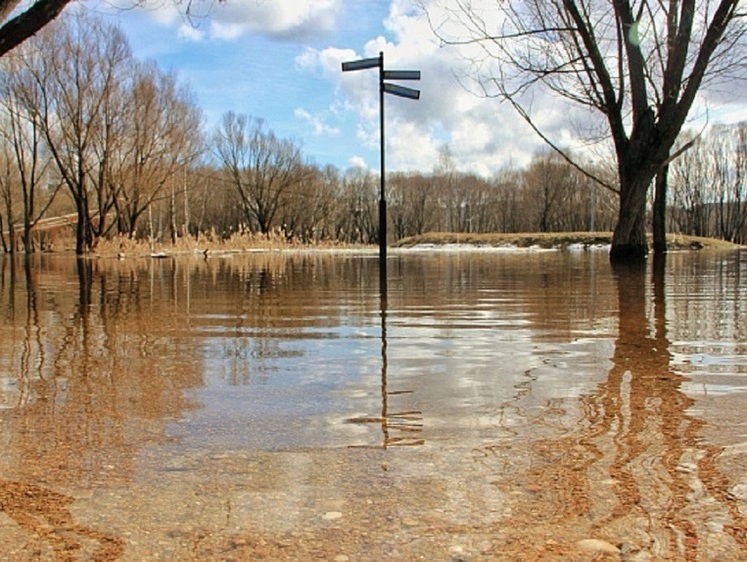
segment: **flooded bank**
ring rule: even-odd
[[[375,255],[312,253],[270,253],[235,257],[84,261],[41,255],[29,262],[0,260],[0,559],[62,560],[250,559],[297,560],[736,559],[747,550],[747,407],[747,255],[743,253],[673,253],[661,267],[651,261],[645,269],[611,269],[605,252],[399,252],[389,256],[387,292],[381,292]]]

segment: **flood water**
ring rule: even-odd
[[[0,259],[0,560],[568,560],[744,560],[747,543],[747,252],[669,254],[665,265],[649,263],[645,269],[611,269],[606,252],[420,251],[390,252],[386,290],[380,290],[377,254],[309,252],[244,254],[225,257],[77,261],[65,256],[35,256],[28,262]]]

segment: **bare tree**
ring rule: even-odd
[[[496,192],[497,203],[496,216],[497,224],[495,230],[498,232],[517,232],[521,230],[519,223],[521,216],[519,209],[521,198],[520,190],[522,170],[512,166],[503,169],[498,172],[494,179],[494,188]]]
[[[16,194],[18,182],[17,177],[17,168],[15,165],[10,144],[7,141],[0,143],[0,202],[3,206],[0,209],[0,241],[3,252],[10,253],[15,252],[17,244],[16,237],[15,224],[18,206],[16,202]],[[7,239],[5,232],[6,224],[7,226]]]
[[[107,217],[115,202],[108,181],[110,158],[114,151],[116,118],[122,98],[120,86],[130,67],[132,56],[126,39],[119,28],[105,24],[99,19],[78,14],[69,18],[63,18],[21,49],[20,54],[33,86],[21,101],[38,122],[61,179],[75,204],[77,216],[76,237],[76,253],[83,254],[94,246],[97,238],[108,230]]]
[[[187,178],[189,186],[191,233],[198,236],[207,233],[224,237],[240,229],[244,219],[241,202],[232,181],[226,172],[204,163],[189,172]]]
[[[456,207],[450,210],[455,232],[484,232],[492,230],[493,221],[488,220],[486,214],[488,210],[496,211],[496,207],[493,203],[497,198],[497,192],[493,187],[490,182],[472,174],[459,174],[455,176]]]
[[[361,168],[353,168],[347,171],[343,180],[342,208],[342,215],[338,221],[338,229],[342,234],[344,240],[356,243],[377,243],[379,233],[378,226],[378,207],[380,183],[379,178],[369,170]]]
[[[35,250],[32,240],[32,230],[52,203],[61,185],[51,181],[49,172],[52,162],[43,142],[43,133],[35,110],[18,101],[33,95],[34,87],[23,67],[18,64],[18,60],[6,58],[3,62],[0,78],[0,103],[4,107],[5,124],[2,128],[2,135],[10,150],[17,180],[17,186],[22,204],[21,219],[23,223],[22,239],[25,253],[30,253]]]
[[[554,231],[560,215],[563,211],[562,203],[570,194],[567,170],[560,158],[551,153],[536,154],[524,174],[525,188],[524,192],[527,200],[531,201],[530,207],[535,218],[536,231],[544,232]]]
[[[711,180],[717,192],[716,196],[718,223],[718,236],[728,241],[743,243],[745,239],[745,228],[747,224],[747,124],[742,123],[737,126],[728,128],[719,128],[711,141],[714,154],[713,162],[714,174]]]
[[[671,202],[676,226],[682,232],[693,235],[718,237],[742,244],[747,238],[747,123],[740,123],[732,126],[717,126],[710,129],[707,134],[701,135],[688,154],[688,158],[675,161],[672,165],[673,196]]]
[[[688,153],[688,158],[680,159],[672,163],[670,177],[672,186],[671,203],[673,210],[672,217],[676,229],[685,234],[700,236],[708,236],[712,234],[711,223],[714,207],[715,194],[713,187],[714,169],[707,135],[699,139]]]
[[[24,9],[20,10],[16,9],[23,4],[20,0],[0,0],[0,56],[4,55],[9,51],[37,33],[45,26],[57,17],[71,0],[38,0],[24,5]]]
[[[107,174],[112,192],[118,232],[134,238],[139,219],[155,200],[170,195],[163,192],[168,185],[172,188],[173,199],[176,198],[175,174],[184,179],[185,169],[200,154],[202,141],[200,132],[201,114],[188,90],[179,86],[174,73],[163,73],[154,65],[134,62],[130,77],[122,89],[120,111],[113,116],[114,151],[108,142],[96,143],[102,148],[109,147],[110,166]],[[101,154],[99,158],[106,158],[107,154]]]
[[[541,137],[562,153],[532,114],[530,103],[523,94],[538,86],[600,116],[607,126],[616,152],[620,202],[610,259],[640,259],[648,253],[645,231],[647,193],[656,174],[677,154],[670,152],[701,88],[711,78],[730,79],[743,62],[745,23],[737,0],[652,2],[645,0],[520,0],[496,1],[493,11],[481,12],[466,0],[450,0],[449,8],[440,13],[429,7],[432,27],[449,44],[473,45],[482,48],[482,59],[475,59],[476,75],[483,92],[508,101]],[[456,21],[461,30],[449,35],[447,25]],[[500,14],[499,21],[489,20],[485,13]]]
[[[221,124],[214,134],[214,144],[215,152],[228,173],[239,195],[247,224],[250,228],[256,226],[264,235],[274,226],[274,221],[280,207],[285,202],[284,198],[293,187],[300,184],[309,172],[309,168],[302,161],[300,147],[291,140],[278,139],[273,132],[265,128],[264,121],[228,111],[224,116]]]
[[[600,197],[597,191],[599,187],[556,153],[551,151],[536,153],[528,167],[522,174],[524,186],[523,194],[525,210],[525,214],[533,220],[532,228],[543,232],[572,231],[582,231],[596,228],[597,216],[597,209]]]
[[[437,222],[438,207],[435,193],[433,177],[420,174],[412,174],[394,173],[388,183],[390,204],[389,209],[392,219],[395,236],[398,239],[408,236],[422,234],[434,228]]]
[[[337,169],[331,166],[321,169],[307,164],[305,172],[300,175],[300,180],[286,195],[283,206],[279,211],[278,216],[286,237],[300,240],[307,242],[333,237],[334,228],[331,220],[336,210],[341,180]]]
[[[457,186],[457,173],[452,151],[448,144],[444,144],[439,151],[439,160],[434,168],[433,175],[434,196],[438,206],[443,210],[443,226],[439,225],[439,230],[443,230],[455,232],[460,230],[459,212],[463,202]]]

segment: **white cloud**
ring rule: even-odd
[[[384,53],[385,69],[421,70],[421,82],[401,82],[405,86],[421,90],[421,98],[417,101],[387,95],[385,99],[387,169],[396,170],[430,172],[436,164],[440,147],[448,143],[458,169],[489,176],[510,163],[524,163],[541,144],[536,135],[519,120],[512,108],[495,100],[477,96],[466,89],[456,76],[469,73],[469,60],[455,48],[441,46],[432,31],[424,13],[407,0],[394,0],[384,24],[388,34],[370,39],[359,54],[333,49],[306,53],[307,63],[313,59],[319,67],[329,68],[328,76],[337,82],[338,93],[347,103],[338,105],[358,115],[357,138],[370,149],[379,144],[378,72],[374,70],[340,73],[340,61],[379,56],[379,51]]]
[[[306,0],[302,3],[295,0],[232,0],[221,3],[190,3],[188,10],[179,2],[154,2],[144,4],[143,8],[150,19],[163,26],[178,28],[180,37],[189,40],[200,40],[204,38],[224,40],[232,40],[249,33],[284,41],[299,42],[327,35],[335,29],[342,12],[342,0]],[[121,10],[130,9],[135,2],[131,0],[110,0],[110,7]]]
[[[319,136],[327,134],[331,134],[335,135],[341,133],[338,128],[326,124],[322,118],[318,115],[313,115],[303,108],[296,108],[294,111],[294,115],[298,120],[303,122],[310,126],[312,132],[311,134],[315,136]]]
[[[205,33],[200,29],[187,23],[183,23],[179,28],[178,32],[178,36],[182,39],[193,42],[197,42],[203,40],[205,37]]]
[[[358,156],[354,156],[349,159],[349,167],[357,169],[366,170],[369,168],[364,158]]]
[[[386,148],[387,168],[408,171],[419,171],[425,173],[431,172],[438,161],[438,152],[441,145],[440,141],[417,123],[405,121],[399,121],[390,127]]]
[[[294,0],[232,0],[215,7],[211,15],[210,35],[215,38],[233,39],[246,32],[257,33],[278,39],[300,41],[328,33],[334,29],[341,11],[341,0],[308,0],[301,2]]]
[[[318,74],[320,73],[328,79],[339,78],[341,71],[341,63],[345,61],[357,58],[356,53],[351,49],[328,48],[323,51],[319,51],[311,48],[306,48],[301,54],[296,57],[295,61],[298,68],[311,74]]]

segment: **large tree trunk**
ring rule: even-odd
[[[85,254],[87,248],[85,242],[87,227],[87,215],[79,204],[77,210],[76,235],[76,253],[78,256]]]
[[[2,56],[28,38],[36,34],[46,25],[58,16],[71,0],[36,0],[28,8],[6,21],[6,17],[19,3],[13,1],[0,3],[0,16],[3,22],[0,28],[0,56]]]
[[[648,188],[651,178],[642,174],[634,174],[633,177],[623,176],[623,182],[621,186],[618,221],[613,236],[610,257],[611,261],[616,262],[641,261],[646,259],[648,252],[648,246],[646,236],[646,203]]]
[[[26,208],[24,211],[24,221],[22,238],[22,242],[24,247],[24,251],[27,255],[32,253],[34,250],[32,235],[32,225],[33,227],[30,214],[34,211],[30,211]]]
[[[92,226],[88,208],[88,199],[83,197],[76,200],[77,219],[76,230],[76,254],[80,256],[86,254],[92,248],[93,242]]]
[[[659,171],[656,177],[654,196],[653,213],[653,246],[655,254],[663,254],[667,252],[666,235],[666,206],[668,179],[668,165],[664,165]]]

